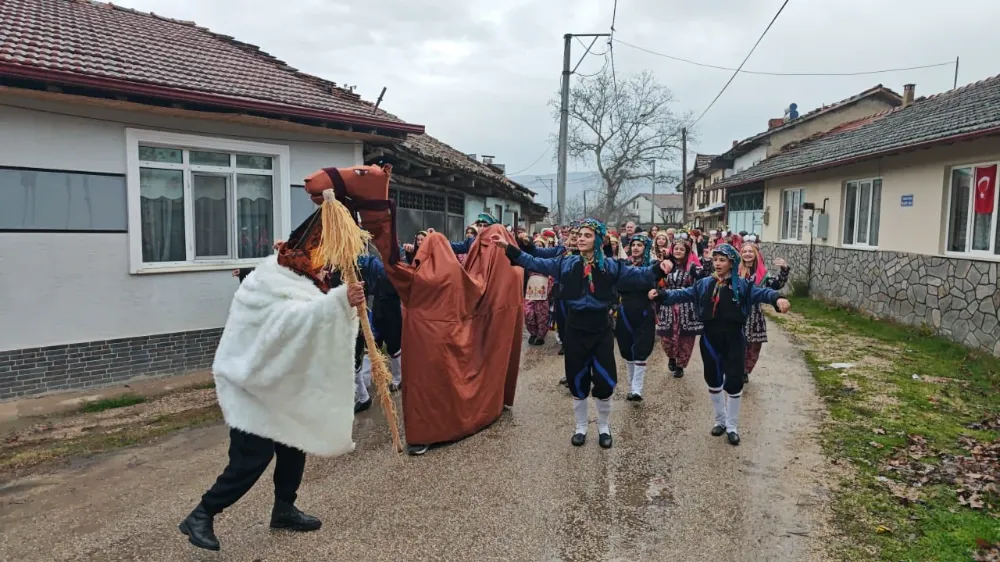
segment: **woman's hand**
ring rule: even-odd
[[[773,264],[778,267],[781,268],[787,268],[788,266],[787,262],[781,258],[777,258],[773,260]]]
[[[782,313],[787,313],[790,309],[790,303],[787,299],[783,298],[779,298],[776,303],[778,311]]]
[[[649,301],[650,300],[655,300],[658,296],[658,290],[656,289],[651,289],[648,294]]]
[[[408,253],[412,253],[414,251],[414,247],[413,244],[408,244],[403,245],[404,252]]]
[[[274,250],[278,250],[285,242],[284,240],[279,240],[274,243],[273,248]]]
[[[364,291],[364,282],[357,282],[349,285],[348,288],[347,293],[349,304],[353,307],[357,307],[366,301]]]
[[[498,234],[492,235],[491,242],[495,245],[501,248],[506,249],[509,245],[508,241],[505,238]]]
[[[240,274],[240,270],[239,269],[235,269],[232,271],[232,275],[234,278],[238,278]]]
[[[659,264],[661,271],[665,274],[670,274],[673,269],[673,264],[671,260],[663,260],[659,262]]]

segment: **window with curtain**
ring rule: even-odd
[[[787,189],[782,192],[782,197],[780,231],[780,236],[781,240],[790,241],[795,241],[802,240],[802,221],[803,213],[801,207],[803,199],[803,189],[799,188],[797,189]]]
[[[275,215],[274,156],[243,154],[140,144],[138,148],[142,259],[144,263],[196,263],[202,261],[231,261],[265,257],[273,252]]]
[[[850,181],[845,184],[843,238],[843,245],[878,247],[880,217],[880,205],[882,182],[880,178]]]
[[[124,176],[73,172],[0,168],[0,231],[85,232],[126,232],[128,226],[126,181]]]
[[[984,256],[1000,254],[1000,229],[998,225],[997,196],[998,162],[987,162],[981,164],[952,168],[950,175],[950,183],[948,195],[947,241],[947,252]]]

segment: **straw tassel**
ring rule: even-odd
[[[346,207],[336,200],[333,190],[326,190],[321,210],[322,226],[320,246],[313,255],[313,262],[315,267],[327,267],[341,272],[342,280],[349,284],[358,282],[357,258],[366,251],[371,235],[356,224]],[[367,303],[364,302],[357,307],[357,311],[372,368],[372,383],[376,390],[376,396],[389,424],[393,445],[397,452],[402,452],[403,448],[398,425],[398,417],[394,402],[390,394],[391,372],[387,363],[387,359],[375,342],[367,312]]]

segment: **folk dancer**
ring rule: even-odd
[[[779,268],[777,276],[767,270],[762,254],[754,242],[746,242],[741,249],[741,260],[739,268],[739,276],[759,287],[764,287],[779,291],[786,285],[789,278],[790,269],[785,261],[779,258],[774,260],[774,265]],[[744,383],[749,383],[749,377],[759,359],[763,344],[767,342],[767,325],[765,317],[759,304],[755,304],[751,308],[749,317],[745,329],[745,339],[746,343],[744,367]],[[751,235],[747,237],[756,241],[756,237]]]
[[[655,315],[645,289],[623,289],[619,290],[621,303],[619,307],[615,331],[620,355],[626,361],[630,390],[626,398],[628,401],[639,402],[643,400],[642,392],[648,357],[653,349],[655,334]],[[638,268],[649,267],[653,262],[651,258],[652,240],[644,234],[636,233],[631,237],[630,257],[622,263]]]
[[[691,358],[696,338],[703,333],[703,324],[694,303],[681,303],[673,305],[659,304],[657,308],[657,323],[656,330],[668,359],[668,368],[675,378],[682,378]],[[702,262],[695,255],[689,240],[678,236],[674,242],[671,255],[667,260],[671,262],[671,272],[657,284],[660,290],[675,290],[689,288],[706,274]]]

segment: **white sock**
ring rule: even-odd
[[[370,358],[366,353],[363,358],[360,372],[363,383],[366,388],[371,385],[372,366]]]
[[[737,423],[739,416],[741,405],[741,393],[735,396],[731,395],[727,397],[726,406],[726,418],[725,425],[727,432],[738,433],[738,428]]]
[[[610,398],[601,400],[595,398],[595,404],[597,411],[599,433],[606,434],[610,434],[610,427],[609,422],[612,404]]]
[[[402,383],[401,364],[401,350],[396,355],[390,357],[390,368],[392,376],[392,384],[398,386]]]
[[[366,402],[369,398],[369,394],[363,379],[362,369],[357,369],[355,372],[355,403]]]
[[[635,370],[635,365],[631,360],[626,362],[627,367],[628,379],[631,387],[633,383],[633,379]]]
[[[719,391],[711,392],[716,389],[710,389],[710,396],[715,416],[715,425],[726,427],[726,411],[725,398],[720,388]]]
[[[586,435],[588,427],[588,406],[587,401],[573,398],[573,406],[575,422],[575,433],[583,434]]]
[[[646,362],[637,362],[633,364],[634,372],[630,388],[636,394],[641,395],[643,390],[644,381],[644,377],[646,369]]]

